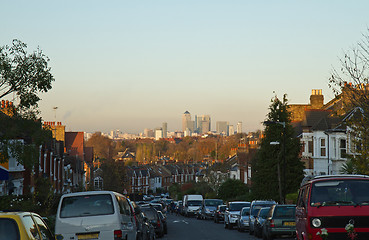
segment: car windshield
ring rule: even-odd
[[[246,207],[250,205],[249,203],[233,203],[229,204],[229,211],[239,211],[244,207]]]
[[[205,200],[205,206],[211,206],[215,207],[221,204],[223,204],[222,200]]]
[[[274,211],[274,218],[294,218],[295,214],[295,206],[277,206]]]
[[[191,200],[187,202],[188,206],[201,206],[202,202],[203,201],[197,200]]]
[[[226,206],[220,206],[219,209],[219,211],[225,211],[226,210]]]
[[[88,216],[113,214],[114,212],[113,204],[111,195],[107,194],[100,194],[98,195],[87,195],[79,196],[65,197],[62,202],[61,206],[60,215],[61,218],[76,217]]]
[[[20,234],[17,225],[16,221],[12,219],[2,218],[0,220],[0,239],[20,239]]]
[[[311,206],[319,207],[322,206],[347,205],[369,205],[369,180],[340,179],[342,180],[334,180],[320,181],[313,184],[311,192]]]
[[[259,211],[258,215],[259,213],[259,217],[264,218],[266,218],[268,214],[270,208],[263,208]]]
[[[158,216],[156,213],[156,210],[155,210],[151,208],[142,208],[142,210],[145,214],[148,219],[151,220],[156,220]]]
[[[241,215],[243,216],[247,216],[250,215],[250,208],[249,207],[247,208],[243,208],[242,211]]]

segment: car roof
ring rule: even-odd
[[[123,195],[112,191],[87,191],[83,192],[79,192],[63,194],[62,197],[78,196],[91,195],[108,194],[112,195],[112,194],[116,195],[120,195],[124,196]]]
[[[308,184],[319,181],[332,180],[348,179],[368,179],[369,177],[368,175],[364,175],[346,174],[339,174],[337,175],[329,175],[311,176],[305,177],[302,182],[301,185],[302,186],[306,184]]]
[[[229,202],[229,204],[233,203],[231,204],[236,203],[249,203],[251,202],[243,201],[232,201],[234,202]]]
[[[21,217],[27,215],[36,215],[40,216],[36,213],[32,212],[15,211],[8,211],[6,212],[0,212],[0,217],[4,217],[4,216],[8,217],[13,216],[19,216]]]

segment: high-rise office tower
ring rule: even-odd
[[[165,122],[162,124],[163,138],[167,138],[167,123]]]
[[[228,128],[228,136],[230,136],[234,135],[234,126],[233,125],[229,125]]]
[[[182,118],[182,131],[184,132],[187,128],[190,129],[189,126],[189,125],[191,121],[191,114],[187,111],[183,113]]]
[[[242,133],[242,122],[238,122],[237,125],[237,133]]]
[[[211,131],[211,120],[209,115],[203,115],[197,118],[199,130],[199,133],[207,133]]]
[[[224,136],[228,136],[228,127],[229,123],[225,121],[217,121],[216,124],[216,131],[218,134],[222,134]]]

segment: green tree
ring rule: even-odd
[[[255,198],[264,199],[275,199],[284,202],[286,194],[296,192],[303,178],[303,171],[304,167],[299,157],[299,153],[301,148],[299,139],[294,137],[294,130],[290,123],[290,113],[288,110],[288,102],[285,94],[282,101],[275,97],[270,105],[266,123],[271,123],[265,127],[265,136],[261,141],[260,149],[252,161],[252,193]],[[279,143],[275,145],[271,145],[272,142]],[[278,186],[281,185],[281,190]]]
[[[16,95],[18,104],[9,106],[4,113],[0,112],[0,162],[8,161],[10,155],[16,158],[18,162],[22,164],[27,168],[31,168],[38,160],[39,150],[39,146],[51,139],[51,132],[42,128],[41,119],[37,119],[39,95],[38,94],[42,92],[46,92],[51,89],[51,84],[54,79],[48,66],[48,59],[39,48],[31,54],[26,53],[27,45],[18,40],[13,40],[12,45],[0,47],[0,99],[12,95]]]
[[[226,200],[233,200],[238,199],[239,196],[242,196],[247,194],[248,192],[248,186],[241,181],[236,179],[229,179],[220,185],[218,192],[218,195],[221,199]]]
[[[16,94],[19,99],[18,109],[30,109],[38,106],[39,97],[37,93],[46,92],[52,88],[51,83],[55,80],[48,65],[49,60],[38,47],[32,54],[27,53],[27,45],[19,40],[13,40],[12,45],[0,47],[0,99],[11,94]]]
[[[116,162],[114,160],[110,159],[104,159],[101,168],[103,171],[102,177],[103,179],[103,186],[104,190],[116,191],[117,192],[122,193],[124,188],[125,176],[125,170],[124,163],[120,161]]]
[[[95,148],[94,149],[94,153],[98,158],[103,159],[112,159],[112,158],[116,153],[115,143],[109,138],[105,136],[104,136],[99,132],[95,132],[86,142],[86,146]]]
[[[352,110],[355,112],[354,116],[349,119],[347,123],[350,128],[350,134],[353,141],[354,148],[352,148],[354,154],[347,156],[352,162],[346,164],[352,164],[353,173],[365,174],[369,174],[369,92],[369,28],[366,34],[363,35],[363,39],[356,44],[351,50],[346,52],[341,60],[341,67],[339,71],[334,69],[329,81],[329,85],[335,93],[337,97],[343,98],[342,110],[346,113]]]

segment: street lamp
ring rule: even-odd
[[[285,148],[285,134],[286,124],[285,122],[273,121],[264,121],[264,125],[267,125],[278,124],[283,126],[283,151],[283,169],[284,167],[283,176],[283,183],[285,186],[286,181],[285,180],[286,162],[285,155],[286,157]],[[285,201],[285,199],[284,195],[285,193],[284,188],[281,187],[283,186],[281,182],[280,165],[279,161],[278,160],[277,169],[278,173],[279,189],[280,200],[283,205]],[[271,145],[277,145],[281,143],[277,142],[270,142]]]

